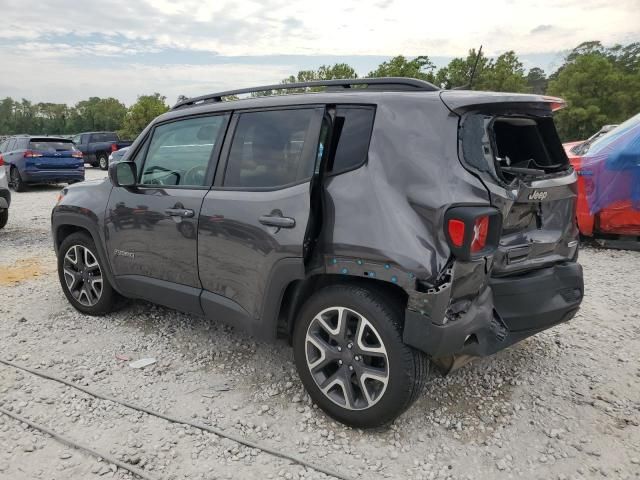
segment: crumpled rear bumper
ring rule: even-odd
[[[514,276],[491,278],[488,285],[472,303],[464,314],[444,324],[434,323],[429,316],[407,309],[405,315],[404,342],[436,358],[460,354],[475,356],[485,356],[490,355],[536,333],[571,319],[578,310],[584,294],[582,267],[576,262],[568,262]]]

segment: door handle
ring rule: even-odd
[[[165,213],[170,216],[175,216],[185,218],[193,218],[195,213],[194,210],[188,209],[175,208],[165,209]]]
[[[280,215],[264,215],[259,217],[259,222],[266,226],[270,226],[280,228],[294,228],[296,223],[294,218],[288,217],[284,217]]]

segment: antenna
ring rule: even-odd
[[[481,45],[476,56],[475,62],[470,74],[469,82],[465,85],[457,86],[450,88],[453,90],[466,90],[466,89],[470,90],[472,87],[473,81],[475,77],[477,67],[480,57],[482,50],[482,45]]]
[[[477,67],[480,57],[482,50],[482,45],[480,45],[480,47],[476,56],[475,62],[473,68],[471,72],[469,81],[468,85],[468,89],[471,90],[472,88],[473,81],[475,76]]]

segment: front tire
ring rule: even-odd
[[[100,156],[99,154],[97,161],[98,165],[101,170],[107,170],[108,168],[108,158],[105,154],[101,154]]]
[[[311,297],[304,306],[294,332],[293,345],[296,366],[303,383],[313,401],[332,418],[351,426],[361,428],[377,427],[390,423],[410,406],[421,392],[428,372],[428,360],[425,355],[404,344],[402,340],[402,310],[382,295],[363,287],[352,285],[334,285],[322,289]]]
[[[8,221],[8,209],[0,209],[0,229],[4,228],[6,225]]]
[[[70,235],[64,239],[58,251],[58,274],[60,283],[65,295],[74,308],[83,313],[91,315],[104,315],[116,309],[118,295],[109,282],[97,253],[97,249],[93,240],[87,233],[78,232]]]

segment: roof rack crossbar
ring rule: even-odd
[[[352,86],[359,86],[366,87],[367,90],[386,91],[436,91],[440,89],[429,82],[412,78],[394,77],[381,77],[379,78],[344,79],[324,80],[267,85],[219,92],[186,99],[175,104],[172,110],[199,104],[221,102],[224,97],[277,90],[287,90],[318,87],[326,87],[328,91],[341,91],[352,88]]]

